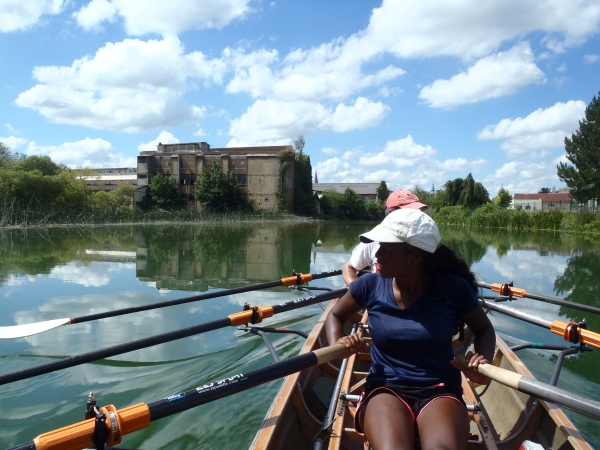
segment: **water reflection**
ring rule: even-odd
[[[317,222],[291,225],[266,223],[219,226],[129,226],[104,228],[10,231],[0,232],[0,326],[20,324],[141,305],[215,289],[224,289],[279,279],[295,271],[304,273],[340,269],[358,241],[358,235],[372,228],[370,223]],[[23,442],[40,433],[81,419],[81,411],[88,391],[100,389],[101,402],[121,406],[153,400],[236,371],[257,369],[270,363],[270,356],[259,338],[230,329],[224,329],[0,387],[0,433],[0,449]],[[477,277],[490,283],[514,280],[515,285],[540,294],[563,297],[574,302],[600,306],[600,238],[571,234],[441,227],[442,240],[470,264]],[[244,303],[272,304],[290,300],[296,294],[282,287],[59,328],[27,339],[0,343],[3,373],[216,319],[240,310]],[[275,383],[160,421],[149,429],[132,435],[124,445],[135,448],[182,448],[204,440],[219,448],[246,448],[280,384]],[[558,385],[600,400],[600,351],[568,358]],[[600,318],[566,308],[521,298],[507,305],[550,320],[560,317],[579,321],[585,317],[590,329],[600,331]],[[496,314],[491,317],[497,330],[513,339],[561,344],[562,339],[543,329]],[[317,306],[271,319],[268,326],[291,326],[309,332],[321,310]],[[527,352],[520,356],[537,369],[536,376],[548,378],[553,366],[548,354]],[[295,354],[302,344],[296,336],[275,337],[275,346],[283,358]],[[576,423],[596,445],[600,445],[597,422],[576,418]],[[236,419],[224,424],[213,421],[225,411],[235,411]],[[341,287],[341,276],[315,282],[330,287]]]

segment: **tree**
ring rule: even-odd
[[[551,193],[551,189],[547,187],[543,187],[537,192],[540,193]]]
[[[207,163],[204,167],[200,176],[196,182],[195,196],[196,200],[200,202],[203,209],[210,212],[225,212],[238,210],[244,206],[244,201],[238,186],[237,178],[231,169],[225,174],[217,162],[211,164]]]
[[[496,197],[494,198],[493,202],[498,205],[504,208],[508,207],[510,204],[513,198],[509,191],[502,186],[498,189],[498,193]]]
[[[309,156],[303,153],[305,142],[304,138],[301,134],[294,142],[295,157],[294,170],[293,209],[294,213],[298,215],[310,215],[314,214],[314,201],[312,185],[312,169]]]
[[[366,210],[365,201],[354,190],[347,188],[342,196],[342,200],[339,205],[338,214],[338,218],[349,220],[360,220],[366,218]]]
[[[28,171],[39,170],[44,175],[52,176],[57,175],[60,173],[68,171],[68,167],[63,164],[57,164],[48,156],[40,156],[34,155],[25,158],[15,164],[14,169]]]
[[[479,206],[485,203],[489,203],[490,201],[488,192],[481,183],[475,181],[470,172],[463,181],[462,190],[459,199],[459,203],[464,206]]]
[[[376,190],[377,196],[377,200],[379,200],[384,206],[387,199],[390,194],[390,192],[385,181],[382,180]]]
[[[180,204],[180,201],[176,182],[170,177],[157,173],[150,181],[147,194],[144,200],[146,209],[153,209],[174,210],[178,208]]]
[[[457,178],[453,180],[446,182],[444,186],[445,195],[445,202],[447,206],[454,206],[458,205],[467,206],[479,206],[484,204],[490,202],[489,193],[481,183],[474,180],[470,172],[465,179]]]
[[[560,180],[566,183],[570,190],[571,197],[581,203],[591,199],[600,199],[600,97],[595,96],[585,110],[585,118],[579,121],[579,129],[572,135],[571,139],[565,137],[565,143],[566,157],[572,165],[561,162],[557,167],[557,174]]]

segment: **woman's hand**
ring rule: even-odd
[[[465,360],[466,366],[461,364],[457,364],[453,359],[451,362],[454,367],[462,371],[469,380],[478,384],[488,384],[492,381],[490,378],[476,371],[476,368],[481,364],[487,364],[490,362],[482,355],[469,351],[465,356]]]
[[[349,336],[345,336],[339,339],[335,344],[342,344],[349,350],[348,355],[344,356],[343,359],[351,355],[359,352],[359,351],[367,348],[369,345],[360,340],[359,336],[356,333]]]

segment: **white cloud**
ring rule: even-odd
[[[384,0],[381,7],[374,9],[368,28],[357,36],[357,50],[375,53],[382,51],[390,52],[402,58],[414,58],[438,56],[454,56],[469,60],[487,55],[499,48],[502,43],[519,38],[535,31],[546,33],[546,44],[555,49],[568,47],[579,44],[600,29],[600,10],[596,0],[577,0],[570,2],[551,0],[540,2],[533,0],[493,0],[482,2],[475,0],[463,0],[459,2],[450,2],[442,0],[423,2]]]
[[[171,144],[178,143],[181,141],[169,132],[163,130],[156,139],[151,141],[147,143],[142,143],[136,148],[140,151],[156,151],[158,143],[167,144]]]
[[[39,23],[40,20],[43,15],[56,15],[60,13],[65,2],[64,0],[2,0],[0,3],[0,32],[11,32],[19,30],[23,30]]]
[[[91,2],[84,6],[76,12],[73,15],[79,25],[87,31],[91,31],[98,32],[103,30],[100,24],[105,21],[114,22],[116,18],[117,9],[109,0],[92,0]]]
[[[559,161],[563,159],[563,156],[548,162],[530,162],[519,160],[508,162],[484,179],[484,183],[490,190],[491,195],[496,192],[502,184],[511,193],[533,193],[538,192],[541,187],[556,186],[561,183],[556,174],[556,167]]]
[[[205,83],[220,82],[225,68],[223,63],[217,59],[209,60],[200,52],[184,53],[183,46],[177,37],[168,37],[162,40],[126,40],[117,44],[108,43],[92,56],[75,60],[71,66],[52,66],[36,67],[32,73],[38,82],[36,86],[20,94],[15,102],[19,106],[34,109],[53,122],[87,126],[98,129],[108,129],[129,132],[136,132],[161,127],[176,126],[189,121],[197,122],[204,117],[204,108],[181,103],[182,94],[193,87],[194,79]]]
[[[12,136],[4,137],[0,137],[0,142],[4,143],[7,146],[13,151],[19,147],[27,142],[27,139],[25,139],[17,137],[10,135]]]
[[[563,72],[567,70],[567,65],[568,64],[564,63],[562,64],[558,67],[556,68],[557,72]]]
[[[133,35],[141,35],[149,33],[158,33],[164,35],[176,35],[188,29],[222,28],[237,19],[245,17],[251,10],[249,6],[249,0],[205,0],[201,1],[173,0],[166,2],[162,0],[93,0],[74,14],[79,24],[87,30],[97,29],[101,23],[107,20],[114,20],[115,15],[122,17],[128,34]]]
[[[116,152],[111,143],[99,138],[97,139],[87,138],[83,140],[74,142],[66,142],[57,146],[39,146],[34,141],[30,142],[25,152],[28,156],[33,155],[45,155],[50,157],[54,161],[58,163],[62,163],[72,168],[79,167],[89,167],[93,168],[110,167],[135,167],[137,162],[135,157],[126,158]]]
[[[439,185],[447,181],[450,173],[455,172],[462,175],[468,172],[477,172],[488,162],[481,158],[471,161],[464,158],[441,160],[436,159],[437,151],[429,145],[424,146],[415,142],[410,135],[405,138],[387,142],[382,151],[377,153],[366,153],[360,148],[347,151],[341,157],[335,157],[316,164],[315,168],[322,182],[378,182],[385,179],[390,189],[405,188],[411,188],[417,185],[429,187],[433,184]]]
[[[321,152],[327,155],[336,155],[340,153],[340,151],[339,149],[328,147],[326,147],[322,149]]]
[[[600,55],[594,54],[586,54],[588,55],[584,55],[584,58],[585,62],[591,64],[600,61]]]
[[[546,79],[542,71],[535,65],[533,53],[528,43],[521,43],[507,51],[488,56],[480,60],[466,71],[456,75],[449,80],[438,80],[421,90],[419,97],[425,100],[430,106],[449,109],[463,104],[474,103],[484,100],[514,94],[519,89],[533,83],[544,83]]]
[[[566,103],[557,103],[549,108],[536,110],[524,118],[510,119],[503,119],[497,124],[488,126],[478,133],[477,138],[483,140],[508,139],[500,146],[511,156],[525,153],[531,150],[561,148],[564,144],[564,138],[578,129],[579,120],[584,116],[586,106],[585,102],[572,100]]]
[[[234,137],[228,145],[242,145],[276,143],[290,143],[290,138],[305,133],[310,130],[343,132],[378,125],[388,111],[388,107],[380,102],[372,102],[360,96],[351,107],[339,103],[335,109],[328,108],[319,103],[304,101],[285,102],[268,99],[264,100],[257,100],[240,118],[234,119],[231,123],[230,134]]]

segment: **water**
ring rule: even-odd
[[[213,227],[183,226],[155,226],[1,232],[0,243],[0,327],[84,315],[279,279],[295,272],[314,273],[342,268],[359,235],[373,225],[326,222],[294,225],[261,224]],[[0,449],[27,442],[42,433],[82,420],[88,392],[95,391],[100,405],[113,404],[118,408],[141,402],[147,403],[227,376],[263,367],[273,362],[261,338],[230,327],[5,385],[0,387]],[[505,231],[442,228],[442,239],[470,263],[478,278],[490,283],[514,280],[515,285],[539,294],[555,296],[600,307],[600,238],[550,233],[509,233]],[[71,356],[217,319],[242,310],[244,303],[264,305],[280,303],[304,294],[280,287],[62,327],[24,339],[0,341],[0,373],[7,373]],[[153,422],[149,428],[125,436],[122,447],[150,449],[247,448],[282,382],[274,382]],[[600,351],[596,351],[568,358],[558,386],[600,400]],[[563,344],[562,339],[541,328],[496,314],[491,317],[496,330],[512,342],[528,341]],[[548,319],[587,319],[590,329],[600,332],[600,317],[523,298],[507,305]],[[263,323],[267,326],[285,326],[309,332],[323,309],[317,305],[275,316]],[[551,352],[524,350],[519,354],[541,380],[549,381],[556,356]],[[272,335],[274,345],[282,359],[296,355],[303,341],[295,335]],[[568,413],[591,444],[600,446],[600,424],[573,413]],[[341,276],[319,280],[310,284],[336,288],[343,287]]]

